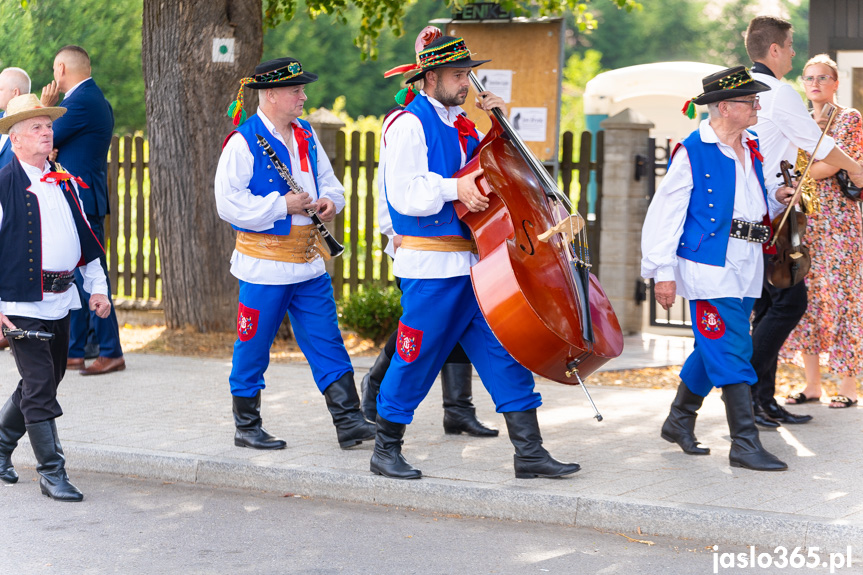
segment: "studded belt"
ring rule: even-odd
[[[770,239],[771,231],[769,227],[763,224],[744,221],[733,219],[730,233],[730,237],[744,240],[756,243],[765,243]]]
[[[48,293],[64,293],[70,288],[74,281],[74,275],[72,271],[67,271],[55,272],[42,270],[42,278],[43,292]]]

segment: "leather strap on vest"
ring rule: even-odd
[[[413,250],[422,251],[449,252],[462,252],[469,251],[476,254],[477,250],[476,244],[473,240],[469,240],[456,236],[425,237],[407,236],[403,236],[399,247]]]
[[[320,257],[326,260],[330,259],[329,252],[323,244],[315,226],[311,224],[301,226],[293,225],[288,236],[246,232],[240,231],[237,236],[235,248],[239,253],[260,259],[293,263],[309,263]]]

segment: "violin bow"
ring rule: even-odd
[[[776,230],[774,230],[773,237],[767,247],[774,247],[780,232],[787,220],[791,211],[791,207],[795,205],[799,200],[802,189],[802,184],[807,176],[811,167],[815,160],[815,154],[823,139],[830,127],[838,112],[838,108],[828,104],[830,107],[827,122],[815,147],[813,150],[802,174],[799,178],[793,194],[786,210]]]

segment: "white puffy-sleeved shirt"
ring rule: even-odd
[[[277,192],[262,196],[253,195],[248,187],[253,173],[254,159],[246,141],[240,134],[236,133],[228,139],[220,157],[215,178],[215,194],[218,213],[222,219],[243,229],[263,232],[273,227],[275,223],[288,217],[285,198]],[[316,190],[313,171],[303,172],[300,167],[299,149],[295,138],[291,138],[291,145],[287,144],[286,138],[278,132],[271,120],[259,109],[257,114],[271,134],[288,148],[291,157],[280,159],[290,167],[292,175],[300,187],[311,196],[312,201],[323,197],[332,200],[338,213],[345,207],[344,188],[334,174],[331,164],[314,130],[312,131],[317,149],[318,185]],[[297,283],[315,278],[326,272],[323,259],[319,258],[309,263],[295,263],[265,260],[242,254],[234,250],[231,259],[231,273],[240,280],[263,285],[283,285]],[[308,225],[312,223],[308,215],[291,215],[293,225]]]
[[[761,297],[763,282],[763,244],[729,237],[725,265],[721,267],[696,262],[678,257],[676,253],[682,233],[693,186],[692,169],[686,149],[680,146],[649,207],[643,228],[641,273],[644,278],[660,281],[676,281],[678,295],[690,300],[698,300],[728,297]],[[736,186],[732,217],[741,220],[760,223],[768,210],[746,142],[751,135],[745,130],[740,138],[745,151],[743,164],[731,147],[720,142],[708,119],[699,125],[699,135],[704,143],[717,143],[721,152],[735,163]],[[773,199],[777,186],[768,186],[771,216],[777,214],[785,207]],[[731,222],[727,222],[730,233]]]
[[[37,197],[40,212],[42,252],[42,269],[46,271],[65,271],[74,270],[81,258],[80,242],[71,210],[62,190],[56,183],[41,182],[41,178],[50,171],[50,165],[46,162],[42,170],[24,162],[20,163],[31,183],[29,190]],[[42,301],[34,302],[22,302],[0,301],[0,312],[6,315],[28,317],[47,320],[55,320],[62,319],[72,310],[81,308],[82,304],[77,289],[73,286],[64,293],[44,292]],[[108,295],[107,281],[98,258],[81,267],[85,291],[92,294]],[[71,180],[73,184],[79,205],[81,201],[76,184]],[[0,206],[0,225],[2,225],[3,211]]]
[[[422,125],[417,117],[409,113],[393,113],[382,126],[378,179],[379,195],[378,215],[381,232],[392,238],[393,231],[386,199],[398,213],[410,216],[426,216],[438,213],[446,202],[458,200],[456,179],[445,177],[429,171],[427,146]],[[395,254],[393,269],[394,275],[401,278],[413,279],[458,277],[469,274],[470,267],[479,260],[472,252],[440,252],[413,250],[400,247]],[[447,107],[422,91],[418,97],[426,97],[434,107],[440,119],[448,126],[454,127],[455,119],[464,112],[459,106]],[[467,162],[462,150],[461,168]]]
[[[795,165],[799,148],[811,153],[821,136],[821,130],[811,117],[802,99],[792,86],[779,80],[769,74],[753,73],[753,78],[770,86],[771,90],[758,93],[761,109],[758,113],[758,123],[752,129],[757,133],[761,152],[764,158],[764,177],[768,188],[780,185],[782,178],[778,175],[781,161],[786,160]],[[825,135],[818,148],[814,158],[821,160],[836,146],[833,138]]]

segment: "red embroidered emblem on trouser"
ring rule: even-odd
[[[419,356],[421,345],[423,332],[409,327],[400,322],[398,332],[396,349],[402,359],[409,363],[415,360]]]
[[[247,341],[253,338],[257,330],[259,315],[259,311],[245,306],[240,302],[237,317],[237,333],[240,341]]]
[[[696,302],[696,319],[699,332],[705,337],[712,340],[721,338],[725,332],[725,323],[722,319],[716,307],[706,301],[700,300]]]

